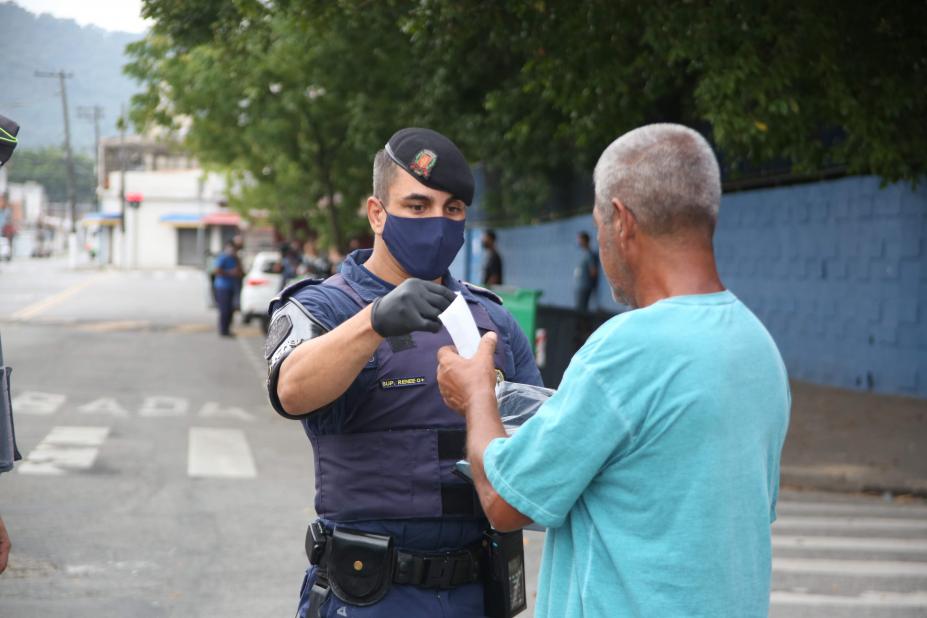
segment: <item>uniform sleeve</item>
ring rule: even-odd
[[[343,315],[344,311],[338,311],[339,306],[332,295],[336,294],[344,296],[339,290],[329,289],[323,289],[321,285],[310,285],[298,291],[293,298],[302,304],[311,315],[315,318],[329,331],[334,329],[345,319]]]
[[[604,466],[625,448],[630,440],[631,432],[629,423],[612,412],[614,407],[589,368],[577,357],[568,369],[560,388],[539,410],[535,417],[526,422],[513,437],[496,439],[490,443],[484,455],[484,466],[487,477],[498,494],[512,506],[537,523],[550,528],[561,526],[575,503]]]

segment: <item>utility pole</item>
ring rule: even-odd
[[[65,79],[73,77],[73,73],[68,73],[62,70],[55,72],[36,71],[34,76],[45,78],[56,78],[59,80],[64,122],[65,138],[65,149],[68,179],[68,190],[69,212],[71,220],[71,233],[76,235],[76,194],[74,166],[71,147],[70,134],[69,118]]]
[[[64,121],[65,137],[65,149],[68,179],[68,195],[70,222],[70,232],[68,240],[69,264],[72,268],[77,266],[76,206],[76,189],[74,165],[71,148],[69,118],[65,79],[73,77],[73,73],[68,73],[63,70],[55,72],[36,71],[34,76],[44,78],[55,78],[59,80]]]
[[[78,107],[78,116],[82,119],[92,122],[94,129],[94,154],[96,183],[98,188],[101,186],[99,153],[99,145],[100,135],[99,122],[103,115],[103,106],[95,105],[91,107]],[[95,202],[98,212],[100,209],[99,194],[95,190]]]
[[[123,104],[121,108],[120,116],[117,123],[120,133],[119,162],[120,168],[120,231],[122,260],[122,269],[128,269],[128,245],[126,237],[126,193],[125,189],[126,175],[126,149],[125,139],[127,120],[125,105]]]

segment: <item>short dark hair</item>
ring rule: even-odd
[[[496,233],[491,229],[487,229],[485,230],[484,231],[484,235],[488,237],[493,241],[495,242],[496,240]]]
[[[389,190],[400,168],[389,156],[384,149],[380,149],[375,155],[373,167],[373,196],[377,198],[382,203],[386,206],[389,196]]]
[[[590,235],[585,231],[580,231],[577,236],[585,242],[588,243],[590,242]]]

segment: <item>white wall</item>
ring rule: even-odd
[[[125,226],[127,247],[125,251],[126,265],[131,268],[164,268],[177,266],[177,226],[159,220],[165,215],[185,214],[202,216],[221,211],[218,202],[225,198],[225,178],[216,174],[204,175],[203,170],[161,170],[157,171],[126,171],[126,193],[141,193],[144,200],[138,209],[127,207]],[[120,172],[111,172],[109,179],[109,189],[103,192],[101,203],[104,212],[120,212]],[[122,237],[117,231],[114,237],[114,264],[123,265]]]
[[[10,202],[17,202],[22,205],[23,223],[27,225],[35,225],[44,213],[47,200],[44,186],[32,181],[24,183],[8,183],[7,188],[9,192],[9,198]]]

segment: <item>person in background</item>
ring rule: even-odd
[[[280,244],[281,266],[281,289],[285,287],[297,276],[301,261],[301,257],[299,251],[293,249],[293,243],[284,241]]]
[[[226,244],[223,252],[217,257],[215,262],[214,293],[219,311],[219,319],[218,323],[220,336],[227,337],[233,336],[230,330],[230,326],[235,304],[234,295],[242,276],[241,262],[238,258],[238,248],[234,240],[229,240]]]
[[[327,278],[331,273],[331,265],[327,259],[319,254],[317,246],[317,242],[315,238],[311,238],[303,244],[303,253],[301,269],[301,274],[305,275],[312,278]]]
[[[633,130],[609,144],[596,165],[594,213],[604,272],[615,299],[631,308],[600,327],[572,359],[557,392],[510,438],[506,438],[494,392],[493,352],[498,340],[494,332],[485,335],[474,358],[464,359],[448,346],[439,351],[438,385],[446,404],[467,417],[467,454],[484,511],[497,531],[513,530],[533,521],[547,528],[537,596],[536,618],[666,617],[767,618],[769,611],[771,575],[771,523],[775,520],[781,452],[787,430],[791,400],[787,372],[774,340],[754,314],[720,282],[712,242],[720,204],[721,186],[718,163],[708,142],[694,130],[675,124],[655,124]]]
[[[241,253],[244,247],[244,240],[242,235],[238,234],[233,237],[231,241],[236,247],[235,257],[240,274],[236,279],[232,296],[233,302],[233,313],[240,310],[240,297],[245,274],[245,270],[241,260]]]
[[[590,236],[586,231],[580,231],[577,237],[577,242],[581,252],[581,259],[574,272],[575,288],[575,307],[578,312],[588,313],[590,299],[597,287],[598,273],[598,257],[590,246]]]
[[[482,271],[482,284],[485,286],[500,285],[503,283],[503,266],[501,257],[496,248],[496,233],[491,229],[486,229],[483,234],[481,243],[484,251],[484,255]]]
[[[339,273],[345,258],[344,254],[337,248],[339,247],[333,245],[329,248],[328,255],[328,260],[330,264],[330,273],[333,275]]]

